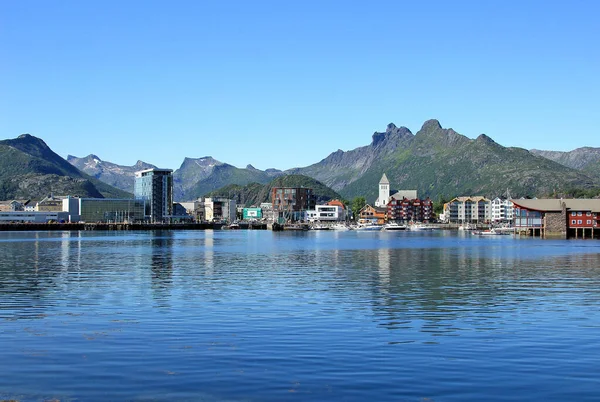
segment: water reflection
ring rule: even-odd
[[[174,235],[173,231],[155,231],[150,241],[151,247],[150,260],[151,276],[151,284],[153,297],[158,307],[169,307],[169,303],[173,282],[173,253]]]
[[[598,366],[597,341],[600,274],[600,254],[593,243],[564,242],[556,243],[507,241],[487,242],[465,236],[426,234],[283,233],[234,231],[96,233],[95,232],[0,234],[0,353],[11,365],[0,369],[4,383],[20,385],[14,396],[36,387],[58,395],[62,389],[74,391],[63,399],[93,400],[101,388],[109,400],[147,399],[147,395],[163,400],[194,400],[205,391],[225,399],[288,400],[292,391],[317,400],[364,400],[376,394],[383,400],[414,399],[414,395],[428,395],[433,383],[439,390],[434,396],[458,395],[452,400],[481,399],[460,392],[502,382],[496,375],[507,365],[520,378],[524,359],[528,359],[525,374],[546,370],[537,384],[519,384],[518,390],[547,389],[556,377],[573,379],[572,355],[593,386],[593,369]],[[511,389],[514,378],[504,378],[503,389]],[[538,356],[529,359],[533,346]],[[586,353],[575,350],[581,343]]]

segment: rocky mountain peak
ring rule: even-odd
[[[477,143],[478,142],[489,144],[496,144],[496,142],[491,138],[485,134],[480,134],[476,139]]]
[[[407,128],[403,126],[399,127],[392,123],[389,123],[386,128],[386,131],[382,133],[380,132],[375,132],[372,137],[372,145],[376,146],[382,143],[388,143],[392,141],[399,141],[408,137],[412,137],[413,135],[411,131]],[[340,153],[340,150],[336,151]]]
[[[422,130],[437,130],[442,129],[442,127],[440,123],[437,119],[431,119],[426,121],[425,121],[421,129]]]

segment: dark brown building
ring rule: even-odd
[[[305,220],[304,214],[306,210],[315,210],[315,199],[312,188],[307,188],[301,187],[297,188],[285,187],[272,187],[271,198],[275,216],[286,220],[297,221]]]

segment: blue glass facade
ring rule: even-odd
[[[153,222],[168,222],[173,214],[173,181],[171,169],[149,169],[135,173],[134,198],[145,201],[145,212],[146,220]]]

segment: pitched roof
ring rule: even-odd
[[[384,173],[379,183],[380,184],[389,184],[389,181],[385,173]]]
[[[515,206],[531,210],[544,212],[553,211],[562,211],[563,202],[567,210],[582,211],[600,212],[600,199],[513,199],[512,201]]]
[[[481,201],[489,201],[489,199],[488,199],[483,196],[463,196],[461,197],[457,197],[451,200],[450,202],[456,201],[461,202],[472,201],[476,202]]]
[[[417,190],[401,190],[392,195],[391,198],[398,200],[402,200],[403,198],[412,199],[417,199]]]

